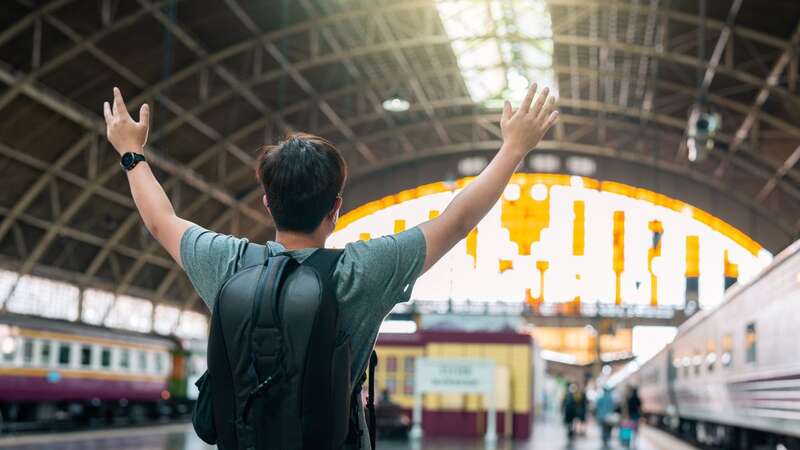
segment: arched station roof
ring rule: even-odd
[[[750,233],[774,253],[799,235],[800,224],[800,96],[798,92],[798,44],[800,40],[800,3],[792,0],[701,0],[473,0],[339,0],[94,0],[12,0],[0,9],[0,267],[23,274],[33,274],[179,306],[200,307],[186,279],[142,227],[113,152],[105,141],[101,107],[115,85],[121,87],[132,110],[147,100],[154,110],[150,158],[179,213],[210,228],[264,240],[274,232],[261,207],[252,167],[257,148],[292,130],[312,131],[339,144],[351,168],[351,206],[409,187],[409,181],[430,182],[457,168],[463,157],[489,154],[500,145],[498,111],[474,83],[484,74],[502,74],[502,83],[513,83],[511,75],[545,79],[559,94],[562,120],[541,145],[548,153],[596,158],[596,178],[633,182],[698,205]],[[716,147],[704,162],[688,163],[684,146],[689,111],[700,98],[723,119]],[[497,51],[470,71],[469,52],[493,46]],[[407,111],[389,112],[380,105],[391,96],[409,101]],[[483,17],[462,9],[462,4],[486,8]],[[458,27],[467,13],[476,27]]]

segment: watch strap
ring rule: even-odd
[[[120,163],[122,167],[125,171],[129,171],[133,169],[138,163],[146,161],[146,159],[144,155],[140,153],[132,152],[127,152],[122,155]],[[126,156],[132,155],[132,160],[127,166],[124,162]]]

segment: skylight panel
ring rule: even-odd
[[[553,49],[551,19],[545,0],[437,0],[436,5],[445,31],[451,39],[451,45],[470,96],[476,102],[491,108],[500,108],[506,98],[515,104],[522,100],[529,84],[535,81],[540,87],[549,86],[552,92],[557,92],[553,70]]]

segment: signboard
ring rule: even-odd
[[[415,379],[419,390],[426,392],[453,393],[484,393],[494,388],[494,381],[495,361],[487,359],[459,358],[419,358],[416,363],[417,374]]]
[[[496,441],[496,401],[494,397],[495,389],[495,361],[490,359],[474,358],[418,358],[415,364],[415,394],[411,438],[420,438],[422,434],[422,395],[427,392],[448,393],[480,393],[484,395],[487,408],[487,425],[485,439],[490,442]]]

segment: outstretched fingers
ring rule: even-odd
[[[541,120],[548,118],[551,113],[555,110],[555,96],[550,96],[548,97],[540,111],[537,118]]]
[[[529,88],[527,93],[522,102],[518,110],[521,114],[525,114],[529,112],[532,102],[537,90],[537,83],[533,83]]]
[[[106,122],[108,124],[112,117],[112,113],[110,105],[108,101],[103,102],[103,111]]]
[[[530,112],[534,117],[538,117],[542,109],[544,104],[547,99],[553,97],[548,97],[549,92],[549,88],[545,87],[542,91],[537,97],[535,102],[533,106],[531,107]]]
[[[139,116],[139,125],[142,125],[149,128],[150,117],[150,113],[149,106],[146,102],[140,107]]]
[[[559,113],[558,111],[551,111],[544,124],[544,128],[545,132],[551,128],[555,123],[558,119]]]
[[[116,87],[113,88],[114,98],[114,102],[112,111],[114,115],[122,113],[122,114],[129,115],[121,93],[120,89]]]

